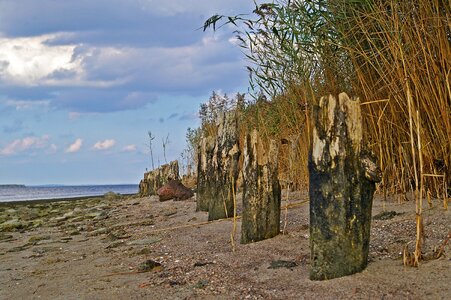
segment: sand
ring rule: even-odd
[[[206,212],[195,212],[195,200],[159,202],[157,197],[136,198],[113,197],[60,202],[0,206],[0,299],[451,299],[451,257],[449,243],[440,259],[425,260],[418,268],[403,266],[401,252],[407,243],[413,251],[415,236],[414,205],[412,201],[400,204],[391,199],[384,204],[377,196],[374,202],[373,217],[384,211],[395,212],[380,220],[373,220],[369,264],[363,272],[342,278],[319,282],[309,281],[309,239],[308,202],[306,193],[296,192],[289,195],[289,204],[296,204],[288,210],[286,232],[272,239],[245,245],[240,244],[240,220],[236,221],[235,252],[230,241],[233,224],[231,220],[208,223]],[[425,256],[430,258],[451,232],[450,212],[442,209],[440,200],[434,200],[434,208],[424,210],[426,240],[424,248]]]

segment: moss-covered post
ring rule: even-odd
[[[236,183],[238,176],[238,164],[240,153],[239,147],[238,120],[236,111],[232,111],[221,114],[217,121],[218,133],[216,140],[212,162],[213,166],[213,171],[212,178],[216,181],[212,181],[210,186],[213,197],[209,200],[208,221],[219,219],[226,218],[233,216],[233,193],[236,192]]]
[[[369,247],[372,200],[375,189],[375,182],[380,181],[380,171],[377,166],[375,157],[363,149],[361,112],[359,99],[351,99],[344,93],[340,93],[338,100],[332,96],[321,98],[319,104],[313,107],[313,138],[309,156],[310,186],[309,190],[310,202],[310,231],[311,265],[310,279],[315,280],[324,280],[352,274],[361,271],[366,267]]]
[[[205,136],[201,139],[198,151],[197,181],[197,192],[196,199],[197,203],[196,208],[197,211],[209,211],[209,203],[212,197],[216,196],[211,193],[211,187],[214,183],[216,181],[214,177],[213,158],[214,151],[215,145],[215,139],[211,136]]]
[[[268,149],[265,148],[258,135],[257,130],[253,130],[251,134],[247,134],[244,147],[243,176],[243,207],[241,233],[241,244],[254,242],[277,236],[280,230],[280,218],[281,190],[278,178],[278,143],[271,141]]]

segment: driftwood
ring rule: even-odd
[[[179,180],[179,168],[178,161],[176,160],[164,165],[163,165],[156,169],[149,172],[144,173],[144,177],[141,181],[139,186],[140,190],[140,195],[143,196],[157,195],[157,190],[167,183],[170,180]]]
[[[315,106],[313,110],[313,141],[309,156],[310,186],[309,190],[310,202],[310,231],[311,265],[310,279],[315,280],[321,280],[334,278],[352,274],[361,271],[366,267],[369,247],[372,201],[376,182],[380,181],[380,172],[377,166],[375,157],[363,148],[362,135],[362,126],[360,104],[359,99],[351,99],[344,93],[340,93],[338,101],[332,96],[321,98],[319,105]]]
[[[252,133],[247,135],[244,147],[243,178],[243,207],[241,233],[241,243],[248,243],[262,240],[276,236],[279,232],[280,228],[280,218],[281,190],[278,178],[278,152],[279,144],[274,141],[271,142],[268,150],[265,150],[263,144],[258,135],[257,130],[253,130]]]

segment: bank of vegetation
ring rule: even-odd
[[[369,148],[377,155],[382,174],[382,181],[378,186],[378,191],[384,194],[398,195],[399,202],[416,199],[416,214],[420,217],[423,206],[422,200],[427,198],[429,206],[435,205],[431,199],[436,198],[441,200],[435,204],[447,208],[449,188],[451,184],[451,21],[451,1],[415,0],[398,1],[376,0],[277,0],[271,3],[256,4],[253,13],[234,16],[214,15],[205,22],[203,30],[216,29],[226,24],[236,25],[236,37],[248,61],[249,83],[252,97],[246,101],[244,95],[229,97],[213,93],[210,99],[200,108],[201,128],[191,132],[188,139],[192,152],[196,152],[199,136],[215,135],[215,120],[218,114],[235,109],[239,111],[241,137],[252,128],[257,128],[263,140],[277,139],[281,141],[279,160],[279,176],[282,182],[295,188],[308,187],[308,151],[312,136],[311,113],[313,105],[324,95],[344,92],[360,98],[365,140]],[[422,218],[417,216],[417,254],[421,246]],[[193,164],[196,165],[196,154],[192,153]]]

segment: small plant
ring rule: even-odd
[[[154,170],[155,169],[154,165],[154,161],[152,147],[152,142],[155,138],[156,137],[152,135],[151,131],[148,131],[148,135],[149,141],[148,145],[150,152],[151,160],[152,170]]]

